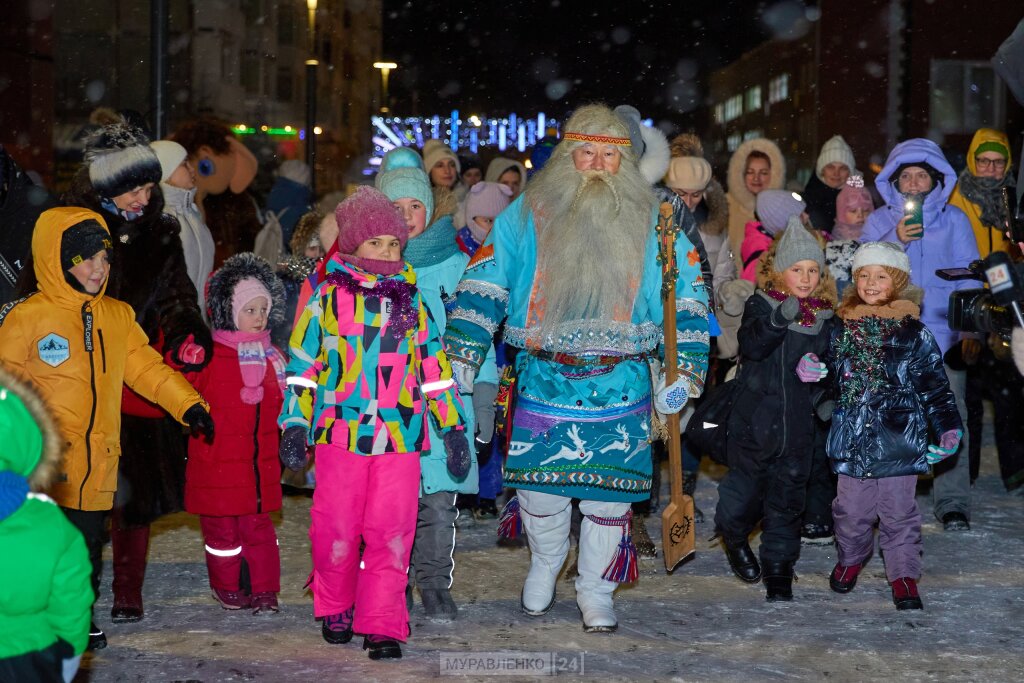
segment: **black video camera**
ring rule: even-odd
[[[1013,326],[1024,327],[1024,314],[1021,309],[1024,298],[1024,275],[1019,264],[1013,264],[1006,252],[993,252],[985,259],[973,262],[967,269],[943,269],[935,271],[937,276],[949,280],[975,279],[987,282],[990,287],[955,291],[950,294],[947,320],[951,329],[964,332],[995,333],[1004,339],[1009,340]]]

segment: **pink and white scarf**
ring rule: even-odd
[[[285,361],[282,355],[270,342],[270,330],[258,332],[246,332],[222,330],[213,330],[213,340],[237,351],[243,386],[240,393],[243,401],[247,404],[256,404],[261,402],[264,396],[263,382],[268,358],[274,369],[278,384],[283,396],[286,388]]]

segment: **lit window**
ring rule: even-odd
[[[731,121],[739,117],[743,112],[743,99],[741,95],[737,95],[730,98],[725,102],[724,109],[724,121],[727,122]]]
[[[746,109],[747,113],[756,111],[760,109],[762,104],[762,90],[760,86],[755,86],[750,88],[746,92]]]
[[[715,123],[721,124],[725,124],[724,111],[724,105],[721,103],[715,105],[714,112],[714,119]]]
[[[741,136],[737,133],[733,133],[727,137],[727,149],[730,153],[736,151],[740,144],[741,140]]]
[[[783,101],[788,98],[788,94],[789,74],[783,74],[772,79],[769,83],[769,103],[775,103]]]
[[[746,141],[763,137],[763,135],[761,131],[757,129],[745,132],[743,135],[743,141]]]

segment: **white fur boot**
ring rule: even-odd
[[[601,503],[583,501],[580,508],[585,515],[581,526],[578,563],[579,575],[576,581],[577,603],[581,613],[585,632],[613,632],[618,628],[613,603],[613,595],[618,583],[604,579],[603,575],[615,556],[623,536],[622,525],[608,525],[595,523],[590,516],[595,515],[604,518],[624,517],[630,511],[629,503]]]
[[[522,591],[521,605],[524,612],[532,616],[539,616],[548,612],[554,604],[556,580],[564,564],[569,548],[569,534],[571,518],[571,499],[538,492],[520,490],[518,494],[520,502],[520,513],[531,553],[531,564]]]

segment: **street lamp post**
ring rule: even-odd
[[[382,76],[382,99],[380,111],[383,113],[389,112],[388,89],[388,82],[390,70],[397,69],[398,65],[393,62],[374,62],[373,67],[381,70]]]
[[[306,124],[305,128],[306,162],[309,168],[311,193],[315,197],[316,177],[315,159],[316,155],[316,86],[318,61],[316,57],[315,32],[315,17],[318,0],[307,0],[309,35],[309,52],[310,58],[305,61],[306,71]]]

